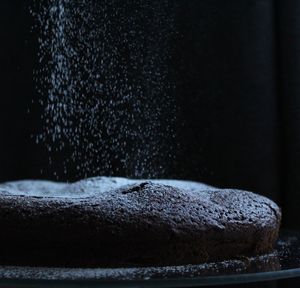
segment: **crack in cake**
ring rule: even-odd
[[[195,182],[175,180],[137,180],[113,177],[96,177],[69,184],[46,181],[19,181],[0,184],[0,220],[1,234],[0,263],[9,265],[83,267],[107,267],[194,264],[271,252],[277,239],[281,218],[280,208],[270,199],[251,192],[231,189],[221,189]]]

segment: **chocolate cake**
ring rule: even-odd
[[[281,217],[281,212],[277,205],[265,197],[249,192],[230,189],[220,189],[194,182],[173,180],[137,180],[118,178],[97,177],[70,184],[44,181],[20,181],[0,184],[0,227],[1,231],[0,264],[84,267],[101,267],[194,264],[270,252],[277,238]]]

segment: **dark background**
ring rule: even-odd
[[[176,96],[179,108],[178,123],[178,139],[181,148],[177,152],[177,161],[172,170],[172,176],[206,182],[221,187],[235,187],[254,191],[272,198],[280,204],[283,210],[283,226],[287,228],[300,228],[300,218],[297,214],[300,201],[300,112],[300,2],[296,0],[283,1],[261,0],[191,0],[178,2],[177,27],[183,37],[178,41],[176,51],[179,60]],[[0,181],[28,178],[53,178],[53,174],[40,175],[41,167],[47,165],[48,157],[45,151],[29,137],[39,127],[41,110],[30,102],[38,97],[33,78],[33,71],[37,64],[37,34],[30,32],[33,21],[28,9],[31,1],[3,0],[0,4],[0,94]],[[26,112],[31,106],[31,114]],[[69,175],[72,181],[76,176]]]

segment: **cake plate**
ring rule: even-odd
[[[0,287],[47,287],[51,286],[58,287],[105,287],[109,286],[114,287],[189,287],[248,283],[262,281],[267,281],[288,278],[300,277],[300,232],[292,231],[282,231],[276,245],[276,249],[270,254],[253,257],[242,257],[238,259],[224,261],[197,265],[191,265],[160,267],[113,268],[115,269],[101,268],[59,268],[4,266],[0,266]]]

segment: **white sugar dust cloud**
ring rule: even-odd
[[[36,139],[37,143],[43,144],[48,148],[50,164],[55,153],[65,153],[64,166],[64,176],[68,175],[69,167],[75,166],[78,178],[104,174],[109,175],[121,175],[129,177],[149,177],[158,178],[168,176],[170,163],[175,162],[176,146],[176,133],[175,129],[176,111],[174,71],[170,70],[172,59],[172,49],[176,37],[175,20],[175,5],[173,0],[140,0],[128,1],[106,0],[43,0],[34,2],[32,11],[39,34],[39,66],[36,72],[37,85],[43,112],[42,118],[43,128]]]

